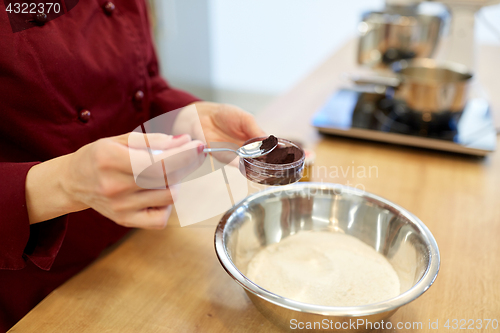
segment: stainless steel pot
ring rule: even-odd
[[[396,63],[392,66],[397,76],[393,77],[372,76],[352,78],[358,84],[372,84],[395,88],[394,98],[404,101],[411,110],[424,113],[461,112],[466,104],[468,87],[472,74],[468,72],[467,67],[457,63],[447,62],[438,62],[433,59],[422,58],[409,61],[401,61]]]
[[[383,12],[369,12],[362,17],[362,21],[358,27],[359,34],[358,59],[358,64],[367,65],[374,68],[385,68],[393,62],[403,59],[422,58],[431,57],[437,45],[443,23],[443,19],[439,16],[423,15],[404,15],[399,13]]]
[[[410,62],[401,62],[396,70],[401,76],[403,81],[397,91],[397,97],[405,101],[409,108],[415,111],[419,111],[424,113],[455,112],[461,112],[466,104],[468,87],[473,74],[468,72],[466,67],[456,63],[447,62],[439,63],[432,59],[417,59]]]

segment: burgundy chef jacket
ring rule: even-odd
[[[145,121],[162,113],[179,108],[198,100],[190,94],[171,88],[159,75],[145,4],[143,0],[114,0],[112,4],[102,0],[81,0],[70,10],[59,17],[25,30],[14,32],[8,20],[4,3],[0,3],[0,264],[0,332],[5,332],[49,293],[96,258],[105,248],[122,237],[129,230],[116,224],[91,209],[74,213],[30,226],[25,201],[25,180],[27,172],[35,164],[73,151],[100,138],[118,135],[131,131]]]

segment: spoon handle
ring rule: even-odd
[[[205,153],[218,152],[225,151],[229,151],[235,153],[236,153],[236,151],[231,149],[225,148],[206,148],[202,151]]]

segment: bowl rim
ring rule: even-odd
[[[338,316],[353,317],[366,316],[394,310],[414,300],[428,290],[437,277],[440,266],[440,255],[437,243],[431,232],[420,219],[405,209],[377,195],[364,191],[360,194],[358,189],[334,183],[324,183],[304,182],[265,189],[249,196],[237,203],[224,214],[217,226],[214,237],[215,252],[220,263],[226,272],[242,287],[256,296],[276,305],[287,309],[305,313],[327,316]],[[241,207],[258,198],[269,194],[289,190],[298,190],[307,188],[315,188],[319,190],[340,190],[344,193],[361,197],[375,203],[389,207],[412,222],[420,232],[427,244],[427,249],[429,257],[429,262],[423,275],[411,288],[396,297],[380,302],[359,306],[340,307],[316,305],[295,301],[273,293],[259,286],[246,277],[231,261],[225,247],[224,236],[227,224],[232,214]]]

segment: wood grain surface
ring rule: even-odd
[[[263,111],[258,120],[269,133],[301,140],[316,151],[315,173],[312,180],[355,185],[397,203],[415,214],[426,224],[434,235],[440,248],[442,263],[437,281],[424,295],[402,308],[391,318],[391,322],[423,322],[423,330],[387,330],[383,332],[430,332],[428,322],[439,320],[439,332],[454,331],[442,328],[447,319],[500,319],[500,155],[497,151],[484,159],[454,154],[344,138],[319,136],[309,124],[311,116],[340,83],[339,75],[354,58],[352,45],[347,45],[324,63],[298,85]],[[269,332],[281,332],[255,309],[243,291],[225,272],[218,263],[213,246],[213,237],[216,221],[181,228],[175,214],[164,231],[135,231],[91,265],[52,293],[16,325],[10,332]],[[347,167],[372,167],[371,177],[346,172]],[[320,172],[321,168],[331,170],[333,166],[345,172]],[[490,329],[474,329],[467,332],[500,332]]]

